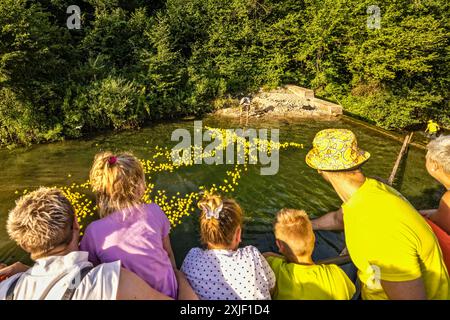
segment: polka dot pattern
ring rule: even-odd
[[[254,246],[248,246],[235,251],[229,250],[203,250],[199,248],[194,248],[190,250],[185,259],[181,269],[185,274],[193,289],[202,300],[266,300],[271,299],[270,291],[275,285],[275,275],[263,256]]]

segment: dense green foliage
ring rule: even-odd
[[[403,128],[422,124],[431,117],[450,126],[449,71],[449,3],[445,0],[381,0],[376,2],[381,10],[381,25],[379,29],[367,28],[367,9],[374,1],[358,0],[164,0],[155,1],[135,0],[46,0],[42,1],[0,0],[0,145],[13,145],[55,140],[65,137],[78,137],[97,130],[131,128],[153,120],[201,114],[210,111],[214,99],[239,96],[262,87],[270,88],[289,83],[313,88],[318,95],[340,103],[347,111],[390,129]],[[78,3],[82,11],[82,29],[70,31],[66,26],[67,6]]]

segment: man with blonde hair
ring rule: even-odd
[[[331,184],[343,202],[342,208],[312,221],[313,229],[318,230],[344,230],[348,249],[351,259],[358,269],[358,274],[362,287],[362,299],[450,299],[449,277],[438,242],[431,229],[417,211],[399,192],[387,185],[374,179],[365,177],[360,168],[370,158],[370,154],[358,147],[356,137],[350,130],[340,129],[327,129],[319,132],[314,139],[312,148],[306,156],[306,161],[309,166],[317,170],[322,177]]]
[[[312,254],[314,249],[315,237],[310,221],[306,212],[302,210],[287,209],[283,209],[277,213],[274,225],[274,232],[277,246],[281,255],[270,252],[263,254],[276,275],[277,283],[275,291],[273,295],[273,299],[278,300],[289,300],[293,299],[306,300],[348,300],[352,298],[356,291],[354,285],[342,269],[335,265],[316,265],[312,259]]]
[[[95,267],[89,262],[87,252],[78,251],[79,235],[80,230],[73,207],[63,193],[59,189],[43,188],[39,189],[24,196],[16,202],[16,206],[9,214],[7,224],[7,230],[10,237],[21,247],[30,254],[32,259],[36,262],[34,266],[29,268],[16,265],[8,270],[0,270],[0,276],[6,274],[9,278],[0,283],[0,299],[13,300],[20,300],[24,299],[39,300],[45,299],[60,300],[100,299],[104,300],[127,299],[170,299],[152,288],[135,274],[121,267],[120,261],[102,264]]]

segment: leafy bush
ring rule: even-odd
[[[421,126],[431,117],[450,127],[449,27],[450,3],[444,0],[422,1],[399,0],[395,1],[381,0],[377,3],[381,10],[381,29],[367,28],[367,8],[374,3],[370,0],[166,0],[152,1],[90,0],[78,1],[82,11],[82,30],[68,30],[65,26],[65,9],[72,3],[68,0],[1,0],[0,5],[0,145],[20,145],[80,136],[99,130],[119,130],[136,127],[150,121],[202,114],[227,103],[221,103],[259,89],[291,83],[315,89],[318,95],[340,102],[347,111],[389,129]]]
[[[31,111],[32,107],[19,100],[16,94],[7,88],[2,88],[0,91],[0,146],[4,146],[13,147],[21,145],[28,145],[39,142],[60,140],[62,137],[62,126],[58,124],[53,127],[44,122],[37,122],[36,119]]]
[[[140,109],[141,105],[138,101],[139,97],[139,87],[134,83],[121,78],[108,77],[108,78],[92,82],[87,88],[81,88],[73,94],[73,99],[66,100],[63,109],[65,115],[64,124],[67,136],[74,137],[78,137],[85,133],[109,128],[118,129],[125,129],[137,127],[142,121],[145,115],[145,110]]]

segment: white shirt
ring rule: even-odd
[[[229,250],[203,250],[199,248],[194,248],[190,250],[185,259],[181,268],[193,289],[202,300],[271,300],[270,291],[274,287],[276,282],[275,275],[265,259],[255,247],[249,246],[235,251]]]
[[[92,265],[88,260],[88,252],[80,251],[76,251],[63,256],[52,256],[36,260],[35,265],[24,273],[20,273],[9,278],[0,283],[0,300],[4,300],[11,283],[18,277],[22,277],[18,280],[14,293],[14,299],[19,300],[60,300],[74,278],[78,275],[78,280],[81,269]],[[116,299],[121,267],[120,261],[116,261],[109,263],[101,264],[91,270],[83,279],[75,291],[72,300],[114,300]]]

